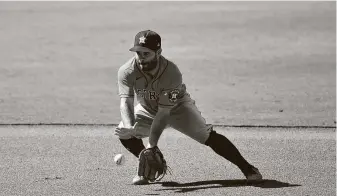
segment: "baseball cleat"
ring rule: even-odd
[[[247,180],[250,181],[261,181],[263,178],[261,174],[257,168],[253,167],[252,167],[251,171],[246,175]]]
[[[136,175],[133,179],[132,183],[135,185],[142,185],[149,184],[149,181],[142,176],[140,176]]]

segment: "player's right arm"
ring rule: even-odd
[[[132,97],[121,97],[120,100],[120,109],[121,117],[124,127],[125,128],[129,128],[133,127],[134,123],[135,123],[134,112],[134,98]]]
[[[118,85],[120,100],[120,110],[121,118],[125,129],[126,128],[132,128],[135,122],[134,107],[134,92],[133,87],[134,83],[132,78],[132,72],[131,72],[123,66],[118,70]]]

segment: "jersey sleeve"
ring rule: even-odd
[[[119,95],[121,98],[130,97],[134,97],[134,92],[133,88],[134,84],[132,78],[132,74],[126,69],[125,69],[123,65],[118,71],[118,83]]]
[[[163,84],[162,89],[159,95],[159,97],[158,106],[164,108],[173,108],[176,104],[180,102],[186,91],[186,87],[182,82],[182,75],[178,68],[175,65],[174,69],[169,71],[163,79]]]

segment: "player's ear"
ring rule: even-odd
[[[156,51],[156,52],[158,56],[160,56],[162,52],[162,49],[161,48]]]

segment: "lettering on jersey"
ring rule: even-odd
[[[173,89],[175,90],[170,91],[168,97],[169,95],[169,101],[173,103],[174,103],[178,100],[178,96],[180,92],[179,91],[178,89]]]
[[[136,92],[136,94],[143,98],[145,98],[145,97],[147,90],[145,89],[137,89]]]
[[[149,91],[149,99],[152,100],[156,100],[156,92],[154,91]]]
[[[136,92],[136,94],[145,99],[153,100],[157,100],[158,95],[157,94],[155,91],[144,89],[137,89]]]

